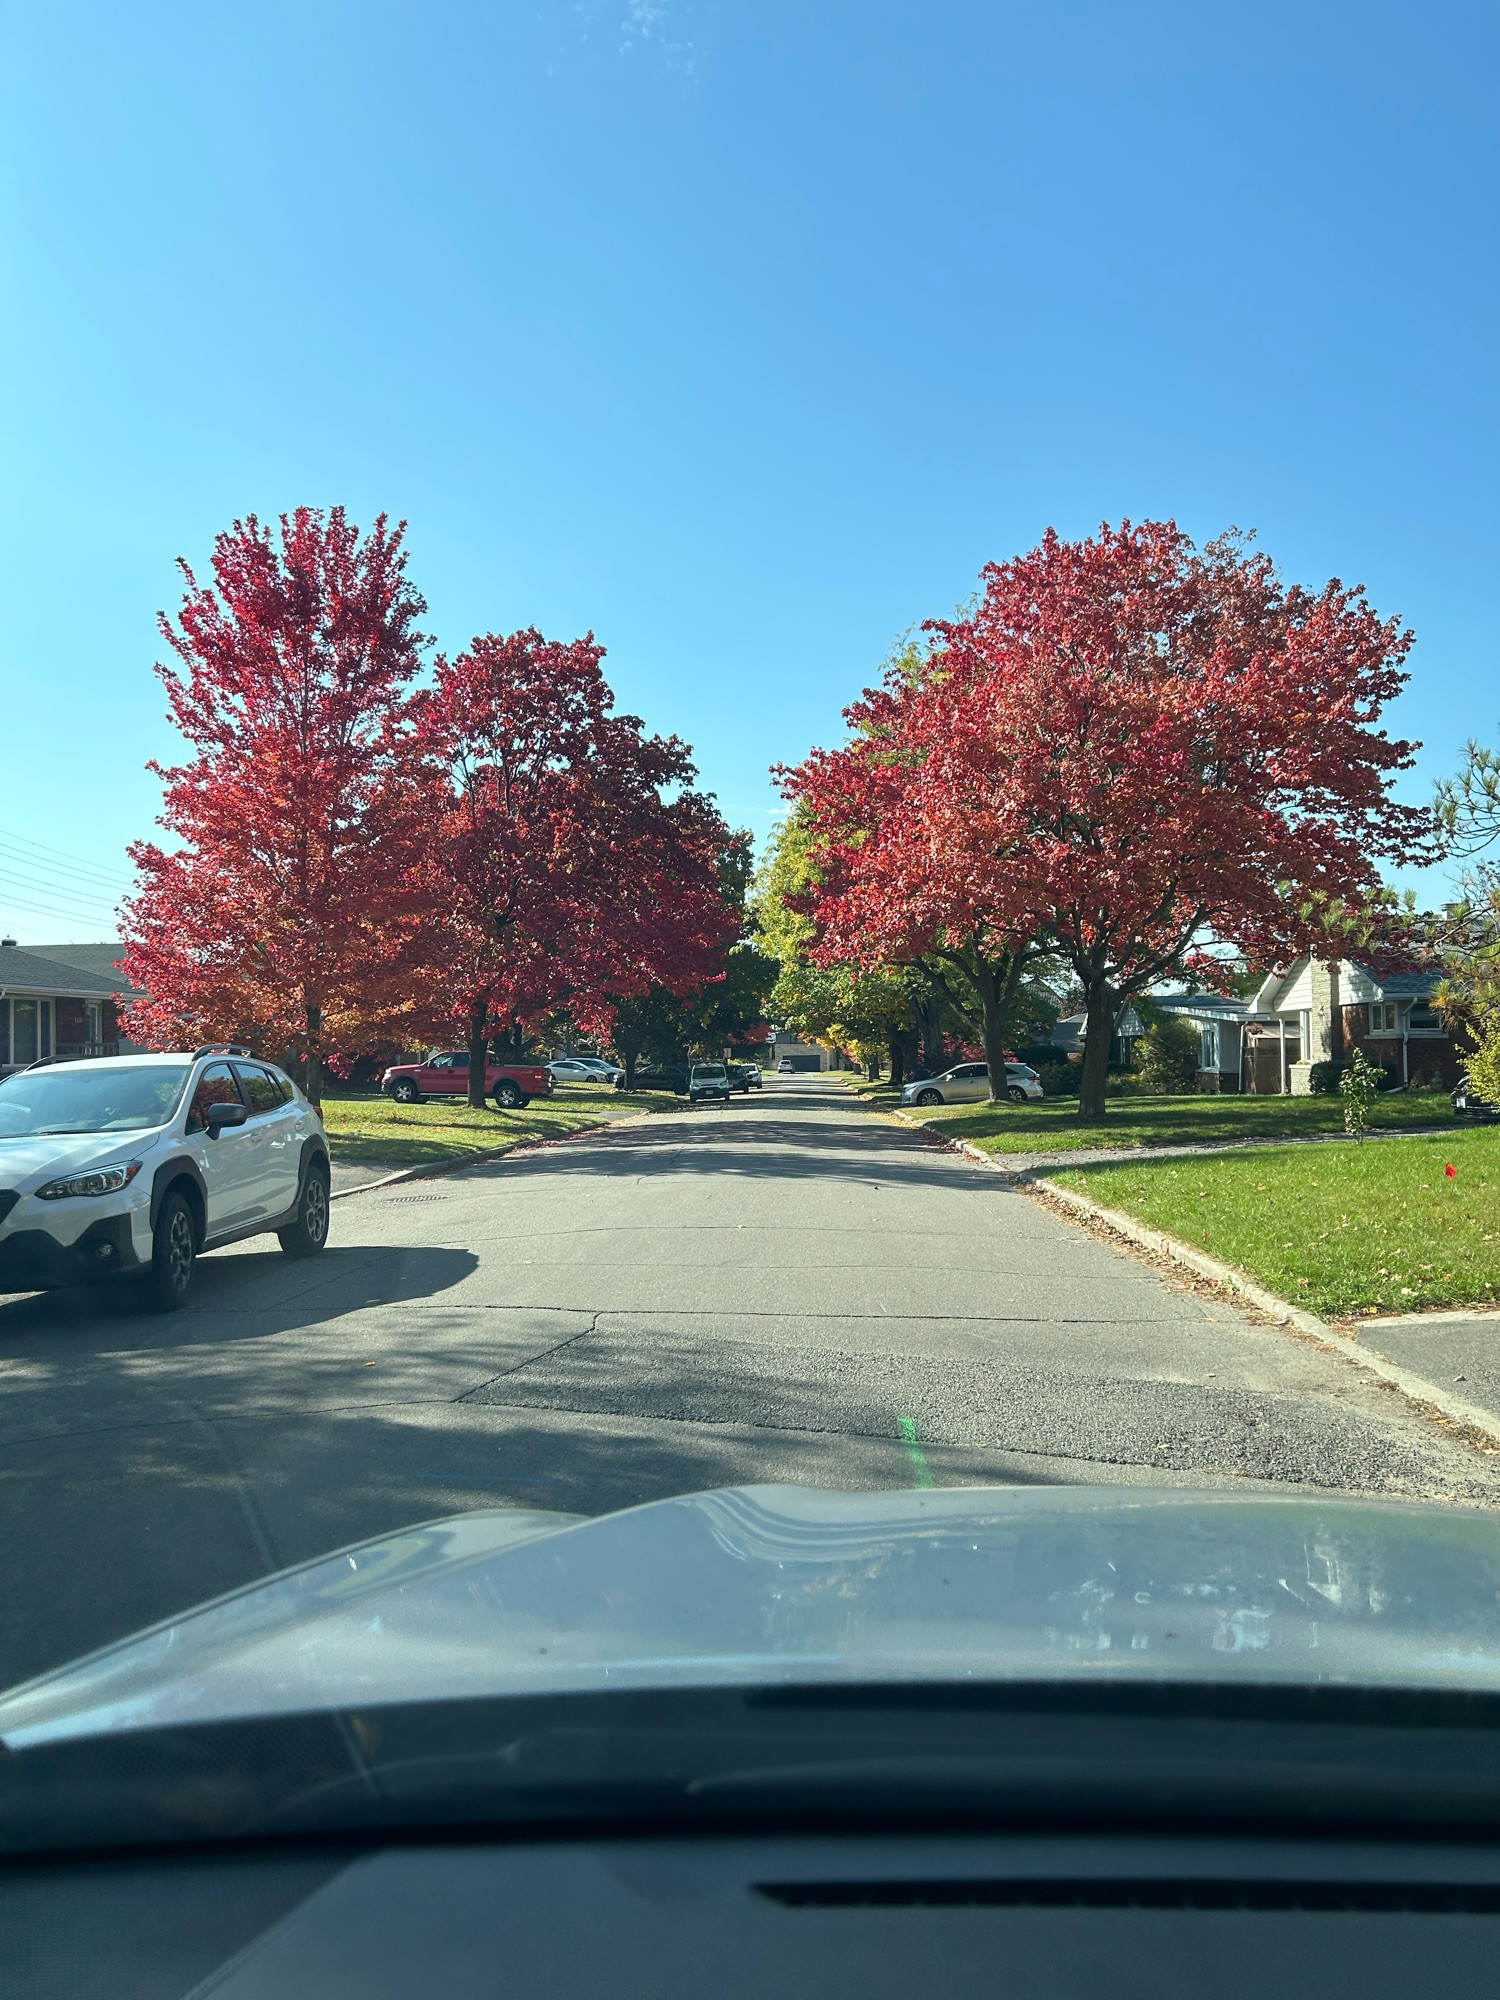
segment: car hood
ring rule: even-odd
[[[24,1189],[33,1182],[137,1157],[159,1139],[161,1127],[143,1131],[71,1135],[41,1135],[34,1137],[0,1137],[0,1188]]]
[[[1457,1508],[1183,1491],[981,1488],[863,1494],[756,1485],[685,1496],[594,1519],[514,1510],[476,1512],[412,1528],[277,1575],[0,1696],[0,1739],[13,1748],[100,1732],[376,1703],[625,1688],[834,1681],[1107,1678],[1500,1688],[1500,1530],[1490,1516]]]

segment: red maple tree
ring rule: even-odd
[[[966,618],[931,624],[935,644],[919,670],[895,672],[846,712],[855,734],[841,749],[816,753],[784,782],[811,817],[823,881],[815,903],[820,949],[830,958],[904,958],[937,944],[976,939],[993,957],[1042,941],[1070,963],[1085,993],[1086,1036],[1079,1116],[1103,1118],[1110,1037],[1123,999],[1183,969],[1213,979],[1226,945],[1263,962],[1322,945],[1380,905],[1379,864],[1423,857],[1431,816],[1390,798],[1392,775],[1410,765],[1413,747],[1373,726],[1401,686],[1411,636],[1335,579],[1317,593],[1282,584],[1270,562],[1232,534],[1200,551],[1171,523],[1143,522],[1070,543],[1051,532],[1033,552],[986,569],[984,598]]]
[[[566,1005],[579,1022],[607,1029],[611,1002],[658,985],[685,991],[708,978],[734,924],[715,872],[728,832],[713,802],[690,788],[695,770],[680,740],[646,734],[639,717],[616,714],[593,636],[562,643],[528,630],[479,637],[457,659],[437,661],[433,686],[416,698],[416,741],[427,776],[428,821],[422,892],[428,914],[415,949],[410,1024],[458,1023],[469,1048],[469,1102],[482,1105],[486,1053],[491,1037]]]
[[[379,516],[366,536],[336,508],[300,508],[274,530],[249,515],[214,542],[211,585],[180,562],[187,589],[177,619],[159,621],[177,661],[159,667],[175,722],[196,754],[179,767],[151,766],[166,782],[161,824],[178,844],[137,843],[130,851],[141,881],[124,908],[125,972],[148,995],[127,1014],[131,1033],[154,1047],[225,1038],[262,1042],[303,1059],[308,1095],[320,1102],[323,1053],[356,1042],[413,919],[409,885],[419,817],[405,737],[405,690],[419,664],[423,600],[406,578],[402,528]]]

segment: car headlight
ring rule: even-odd
[[[120,1191],[131,1183],[141,1168],[141,1161],[134,1160],[85,1171],[79,1174],[53,1180],[36,1190],[38,1199],[53,1200],[76,1197],[97,1197]]]

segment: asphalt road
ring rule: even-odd
[[[593,1513],[693,1488],[757,1479],[868,1487],[951,1482],[1278,1482],[1493,1503],[1500,1473],[1341,1358],[1159,1277],[930,1139],[855,1107],[834,1079],[792,1078],[732,1106],[649,1120],[422,1183],[398,1185],[337,1202],[331,1248],[312,1263],[289,1262],[268,1239],[205,1258],[193,1307],[177,1316],[143,1315],[125,1295],[55,1294],[0,1302],[0,1686],[283,1565],[413,1521],[471,1507],[526,1505]]]

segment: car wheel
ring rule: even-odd
[[[1028,1100],[1028,1093],[1021,1086],[1010,1086],[1007,1091],[1007,1095],[1012,1103],[1019,1104],[1025,1104]]]
[[[518,1086],[513,1081],[505,1080],[496,1085],[493,1095],[495,1103],[501,1108],[512,1110],[524,1108],[528,1100]]]
[[[281,1250],[290,1256],[300,1258],[315,1255],[323,1249],[328,1237],[330,1218],[329,1184],[326,1170],[319,1160],[309,1163],[302,1185],[295,1220],[291,1227],[277,1232]]]
[[[421,1103],[421,1095],[415,1084],[408,1079],[400,1079],[391,1088],[390,1094],[395,1102],[407,1105]]]
[[[929,1107],[941,1104],[943,1100],[939,1092],[935,1090],[928,1090],[918,1093],[914,1101],[920,1107]]]
[[[145,1280],[145,1295],[150,1304],[160,1311],[177,1311],[187,1303],[193,1284],[198,1242],[195,1218],[187,1199],[182,1194],[170,1193],[163,1201],[153,1233],[151,1264]]]

